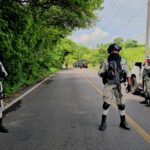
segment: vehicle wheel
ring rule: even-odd
[[[131,93],[134,94],[137,92],[137,85],[138,87],[136,79],[134,76],[131,80]]]

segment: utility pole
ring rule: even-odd
[[[147,23],[146,36],[146,45],[145,49],[146,47],[145,52],[145,61],[148,57],[149,55],[149,43],[150,29],[150,0],[148,0],[147,14]]]

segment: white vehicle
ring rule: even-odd
[[[144,66],[144,63],[140,62],[136,62],[134,66],[131,71],[131,93],[135,94],[137,92],[143,90],[143,83],[142,79]]]

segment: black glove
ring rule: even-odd
[[[131,92],[131,86],[132,85],[128,84],[126,90],[129,92]]]
[[[100,73],[100,77],[104,77],[105,75],[105,73]]]
[[[102,74],[101,72],[100,77],[102,77],[102,81],[104,85],[105,84],[107,83],[107,73],[105,72],[103,73]]]

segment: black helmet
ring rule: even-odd
[[[110,53],[112,53],[110,52],[114,49],[118,51],[118,53],[121,49],[121,47],[115,43],[114,43],[110,45],[107,50],[109,54]]]

